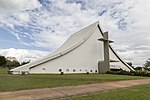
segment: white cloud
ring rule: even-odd
[[[134,2],[134,4],[131,9],[128,10],[128,16],[127,21],[130,22],[131,22],[131,24],[127,24],[128,28],[127,30],[121,31],[116,30],[111,32],[113,34],[112,37],[112,38],[116,40],[115,45],[114,43],[115,48],[122,48],[124,46],[126,46],[127,47],[122,49],[126,51],[118,53],[125,59],[132,62],[136,65],[140,65],[144,63],[150,56],[150,51],[149,53],[150,47],[150,36],[149,34],[150,30],[149,26],[150,24],[149,19],[150,21],[150,2],[149,0],[145,0],[144,2],[141,0],[137,0],[139,1]],[[113,33],[114,31],[114,35]]]
[[[40,7],[40,5],[38,1],[36,0],[8,0],[10,1],[4,0],[0,0],[0,14],[1,12],[0,21],[4,22],[2,23],[6,22],[2,20],[6,19],[9,15],[10,16],[15,13],[20,13],[20,11],[24,10],[28,10]]]
[[[4,0],[0,0],[0,10],[5,10],[3,11],[11,10],[15,10],[26,9],[35,8],[40,5],[39,4],[37,1],[38,0],[14,0],[8,1]]]
[[[10,48],[8,49],[0,49],[0,55],[2,55],[6,57],[13,57],[18,58],[16,59],[20,62],[26,61],[30,61],[28,60],[34,61],[43,57],[47,55],[48,53],[49,52],[35,50],[31,50],[21,49]]]
[[[113,45],[122,57],[127,60],[132,62],[137,65],[142,64],[150,56],[149,53],[150,45],[149,47],[150,41],[150,36],[149,34],[150,30],[149,25],[150,27],[150,1],[148,0],[110,0],[65,0],[42,0],[43,4],[41,4],[36,0],[14,0],[10,1],[2,0],[0,2],[0,12],[3,16],[0,17],[0,26],[12,32],[12,34],[16,36],[18,40],[24,44],[29,45],[33,45],[39,47],[46,48],[55,49],[61,45],[71,34],[80,29],[98,20],[100,21],[101,26],[104,31],[109,31],[111,38],[116,41]]]

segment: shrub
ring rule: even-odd
[[[122,75],[126,75],[139,76],[145,76],[150,77],[150,73],[149,73],[145,71],[132,71],[128,72],[130,71],[126,71],[120,70],[122,71],[107,71],[106,74],[113,74]]]

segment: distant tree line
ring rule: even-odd
[[[19,66],[24,65],[30,62],[30,61],[19,63],[17,59],[14,57],[9,57],[1,56],[0,54],[0,67],[14,68]]]
[[[150,58],[148,59],[147,59],[145,63],[144,62],[143,66],[140,66],[134,67],[131,62],[127,62],[127,64],[131,66],[136,70],[142,70],[142,68],[146,70],[149,70],[150,72]]]

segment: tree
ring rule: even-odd
[[[6,67],[10,68],[15,67],[21,66],[20,65],[20,63],[19,62],[14,60],[14,61],[7,60]]]
[[[20,64],[15,57],[6,57],[7,60],[6,67],[11,68],[17,67],[21,65]]]
[[[30,60],[26,62],[22,62],[21,65],[24,65],[30,63]]]
[[[144,65],[145,68],[150,67],[150,58],[149,58]]]
[[[128,62],[126,63],[134,69],[134,67],[132,63],[133,62]]]
[[[137,70],[142,70],[142,67],[138,66],[133,69]]]
[[[11,68],[17,67],[21,65],[20,64],[18,61],[14,60],[13,61],[7,60],[6,67]]]
[[[5,57],[4,56],[0,56],[0,67],[5,67],[5,66],[7,62]]]
[[[132,62],[128,62],[126,63],[130,66],[132,66]]]
[[[13,62],[12,60],[12,63],[13,67],[17,67],[21,65],[20,64],[19,62],[14,60]]]

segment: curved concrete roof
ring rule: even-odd
[[[100,32],[103,36],[103,33],[99,25],[99,22],[96,22],[92,24],[77,32],[70,36],[68,40],[59,48],[55,51],[47,56],[37,61],[21,66],[10,70],[11,71],[18,71],[21,67],[22,69],[22,71],[27,71],[31,68],[44,63],[57,58],[66,54],[80,46],[82,44],[90,37],[97,27],[99,27]],[[131,70],[135,70],[134,69],[125,63],[117,54],[111,46],[109,46],[112,51],[123,64]]]
[[[10,70],[11,71],[18,71],[16,70],[24,67],[24,71],[28,71],[30,67],[31,68],[34,67],[40,64],[42,64],[49,61],[57,58],[66,54],[71,51],[75,49],[86,41],[91,35],[96,28],[99,23],[100,22],[96,22],[92,24],[73,34],[69,37],[69,38],[62,46],[52,53],[45,57],[37,61],[21,66]]]

